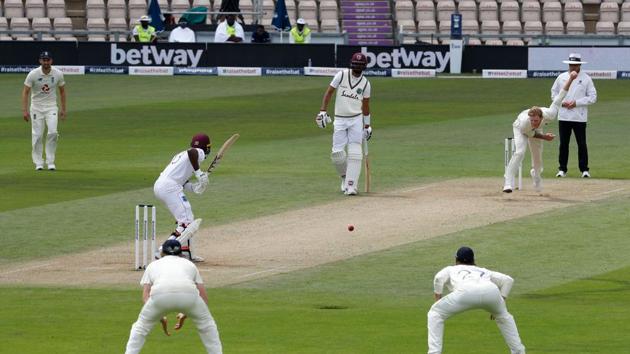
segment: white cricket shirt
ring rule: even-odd
[[[362,114],[362,103],[364,98],[369,98],[371,93],[371,86],[364,74],[357,78],[352,75],[352,71],[349,69],[344,69],[336,74],[330,84],[330,86],[336,89],[335,113],[335,117],[346,118],[353,118]]]
[[[529,109],[522,111],[514,122],[512,126],[522,133],[529,137],[533,137],[536,132],[542,133],[542,128],[550,122],[555,120],[557,116],[559,108],[561,104],[563,99],[566,95],[568,91],[561,90],[554,100],[550,107],[540,107],[542,111],[543,115],[541,123],[538,128],[534,129],[531,124],[528,113]]]
[[[572,100],[576,101],[576,107],[569,109],[562,107],[560,107],[558,114],[558,120],[580,122],[587,122],[588,116],[588,111],[587,106],[596,102],[597,98],[597,92],[590,76],[580,70],[577,77],[573,82],[566,96],[566,100]],[[565,72],[558,76],[553,85],[551,91],[553,100],[558,95],[560,90],[569,79],[569,73]]]
[[[481,283],[493,283],[498,287],[502,296],[506,299],[511,289],[514,281],[510,276],[483,268],[471,265],[461,265],[448,266],[439,271],[434,278],[434,292],[437,294],[443,294],[445,286],[451,292],[465,290],[470,287],[475,287]]]
[[[182,186],[190,179],[194,172],[191,162],[188,156],[188,150],[176,154],[160,175],[158,179],[168,179],[174,181]],[[198,153],[198,160],[199,166],[205,159],[205,154],[203,150],[195,147]]]
[[[63,87],[65,84],[63,72],[53,66],[48,74],[44,74],[41,67],[41,66],[30,71],[25,80],[24,85],[31,88],[31,110],[42,110],[57,109],[57,87]]]
[[[204,284],[197,267],[192,262],[184,258],[177,256],[165,256],[160,259],[152,262],[147,267],[140,282],[141,285],[151,284],[151,295],[172,292],[181,292],[198,291],[196,284]]]

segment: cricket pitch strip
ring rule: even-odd
[[[337,201],[302,209],[216,226],[207,223],[195,236],[196,252],[207,260],[197,264],[207,287],[218,287],[307,268],[401,245],[473,228],[621,195],[630,195],[630,181],[589,179],[545,179],[545,194],[535,193],[526,178],[524,190],[507,195],[501,192],[502,178],[462,178],[380,193],[363,194],[357,197],[345,197],[340,194]],[[133,245],[130,237],[128,242],[76,254],[61,256],[43,260],[9,264],[0,267],[0,284],[68,286],[88,287],[137,286],[143,272],[133,271]],[[353,224],[356,228],[352,233],[347,230],[347,224]]]

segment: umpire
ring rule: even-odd
[[[565,177],[568,171],[567,167],[569,154],[569,145],[572,132],[575,133],[575,137],[577,142],[579,167],[582,179],[591,177],[589,172],[588,161],[588,153],[586,139],[586,130],[588,114],[588,106],[596,102],[597,98],[597,93],[591,78],[585,73],[581,71],[581,64],[587,64],[581,58],[580,53],[571,53],[568,59],[562,62],[569,65],[569,70],[559,75],[552,86],[551,93],[552,100],[558,95],[565,82],[569,79],[569,72],[576,71],[578,75],[563,101],[558,114],[559,134],[559,165],[556,177]]]

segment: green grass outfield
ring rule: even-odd
[[[333,169],[329,163],[330,131],[317,130],[313,121],[329,78],[240,78],[88,76],[67,78],[69,120],[61,125],[56,172],[34,172],[30,157],[30,126],[21,119],[19,96],[24,75],[0,75],[0,214],[2,251],[0,266],[129,241],[134,204],[152,200],[152,183],[173,154],[184,149],[193,133],[206,130],[214,137],[215,149],[235,131],[242,136],[211,180],[210,192],[191,199],[196,215],[215,225],[339,199]],[[630,203],[627,198],[614,197],[606,200],[462,232],[324,266],[224,288],[210,289],[211,309],[219,325],[226,353],[416,353],[426,351],[426,312],[431,302],[431,279],[435,272],[450,262],[455,248],[465,242],[477,250],[479,263],[513,275],[517,281],[509,303],[529,353],[626,353],[630,259],[626,256],[630,247]],[[374,136],[371,146],[375,190],[381,191],[448,178],[496,176],[500,191],[504,137],[511,134],[511,123],[518,112],[534,104],[548,105],[551,80],[499,80],[465,79],[400,80],[374,78],[372,105]],[[5,305],[0,313],[0,352],[37,353],[120,353],[140,307],[140,288],[92,289],[64,288],[62,283],[56,288],[0,287]],[[596,81],[600,101],[590,109],[588,136],[592,175],[598,178],[630,179],[630,148],[627,144],[630,81]],[[507,353],[495,325],[482,313],[472,312],[447,321],[445,353]],[[192,325],[171,339],[154,330],[145,347],[144,353],[201,352],[201,345]],[[557,142],[546,144],[544,176],[551,179],[556,167]],[[159,208],[159,230],[162,235],[170,229],[165,208]],[[577,176],[575,144],[571,146],[570,175]]]

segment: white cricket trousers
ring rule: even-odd
[[[504,185],[514,187],[513,182],[519,168],[523,162],[527,145],[529,146],[531,154],[532,166],[535,172],[534,173],[539,176],[543,168],[542,156],[543,148],[543,140],[536,138],[529,138],[515,128],[513,130],[514,135],[515,151],[510,160],[504,176],[505,180]]]
[[[184,224],[187,225],[194,221],[194,216],[192,210],[191,205],[183,191],[183,187],[173,180],[166,178],[158,178],[154,185],[154,195],[163,202],[177,221],[178,225]]]
[[[207,353],[218,354],[222,353],[222,348],[216,324],[206,305],[196,290],[193,292],[169,292],[152,295],[142,308],[137,320],[132,326],[129,339],[126,348],[125,354],[136,354],[140,352],[145,342],[146,337],[155,325],[166,314],[172,312],[180,312],[185,314],[194,322]]]
[[[362,144],[363,136],[363,127],[364,127],[362,115],[357,116],[359,117],[351,118],[339,118],[335,117],[333,124],[334,128],[332,147],[332,152],[344,151],[347,145],[353,143]]]
[[[43,154],[44,152],[44,134],[46,126],[48,129],[45,146],[46,158],[46,164],[54,164],[58,137],[58,114],[57,109],[41,110],[34,110],[31,108],[30,114],[32,130],[32,161],[37,166],[42,166],[44,162]]]
[[[364,127],[362,114],[354,118],[341,118],[335,117],[333,124],[334,128],[331,157],[334,165],[337,171],[340,176],[345,176],[343,190],[351,188],[355,190],[358,188],[358,183],[361,171],[362,156],[363,128]],[[346,152],[346,145],[347,147],[347,155]]]
[[[427,315],[428,319],[428,354],[441,354],[443,344],[444,324],[445,320],[454,315],[472,309],[482,309],[492,314],[512,354],[525,354],[525,348],[522,343],[513,317],[507,310],[505,303],[498,289],[493,283],[477,283],[471,282],[467,285],[465,290],[454,291],[433,304]]]

